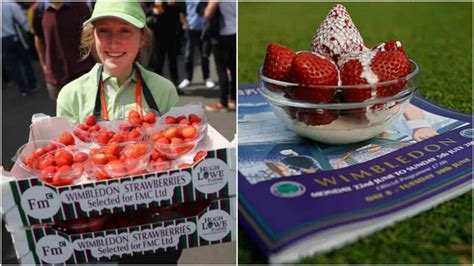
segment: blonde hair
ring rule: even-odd
[[[95,41],[94,34],[95,26],[91,23],[87,23],[83,28],[81,33],[80,48],[80,59],[85,60],[92,54],[93,58],[98,62],[100,61],[97,55],[97,52],[95,48]],[[152,37],[152,32],[146,25],[141,29],[144,42],[142,47],[139,52],[135,61],[137,61],[143,65],[143,62],[148,60],[142,56],[142,49],[144,52],[150,49]]]

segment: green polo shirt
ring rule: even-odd
[[[159,109],[161,116],[177,103],[178,97],[176,89],[172,82],[165,78],[153,72],[147,70],[137,63],[136,67],[130,77],[119,87],[116,78],[103,73],[102,76],[106,98],[109,117],[112,120],[120,119],[126,117],[129,110],[136,108],[135,90],[136,86],[136,69],[140,71],[143,80],[147,85]],[[64,86],[58,95],[56,112],[57,116],[64,117],[76,122],[85,120],[88,116],[92,114],[94,109],[98,86],[97,74],[100,64],[96,64],[89,72]],[[147,103],[142,92],[142,102],[143,108],[148,108]]]

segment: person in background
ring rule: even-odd
[[[236,103],[236,2],[234,1],[227,2],[212,0],[214,1],[209,1],[204,14],[209,21],[213,19],[219,23],[213,23],[218,25],[218,32],[217,36],[210,36],[215,40],[211,40],[219,82],[220,92],[220,101],[205,106],[205,109],[209,111],[226,111],[230,109],[235,109]],[[230,72],[230,79],[229,81],[228,72]]]
[[[185,63],[185,79],[178,85],[179,89],[183,89],[189,86],[193,78],[194,62],[194,52],[197,46],[200,56],[200,60],[203,79],[207,88],[213,88],[215,84],[210,77],[209,64],[209,59],[210,51],[203,51],[203,44],[201,37],[205,22],[205,18],[202,14],[198,14],[197,9],[199,2],[194,0],[186,0],[186,19],[183,28],[185,30],[186,38]]]
[[[150,12],[153,19],[153,21],[150,25],[155,39],[155,47],[154,51],[155,55],[155,61],[151,63],[151,68],[160,75],[163,75],[163,68],[166,56],[168,57],[169,72],[171,80],[175,86],[178,84],[178,74],[177,59],[180,49],[180,32],[182,27],[182,23],[185,19],[184,14],[184,5],[181,3],[177,3],[174,1],[155,1],[155,3],[152,7]]]
[[[15,2],[4,2],[2,5],[2,54],[3,66],[8,76],[15,81],[20,91],[22,96],[26,96],[31,93],[38,90],[37,83],[33,70],[32,64],[32,60],[29,49],[28,43],[21,31],[28,32],[28,22],[25,13],[19,4]]]
[[[82,23],[91,16],[90,11],[87,5],[82,2],[73,2],[53,1],[51,2],[37,2],[33,8],[33,26],[35,37],[35,44],[37,52],[45,77],[46,85],[50,99],[55,101],[59,92],[63,86],[91,69],[95,62],[92,57],[81,61],[79,48]]]
[[[103,120],[114,120],[126,117],[131,109],[137,110],[151,108],[160,114],[164,114],[177,103],[178,99],[175,86],[170,81],[159,75],[147,70],[138,63],[141,49],[150,41],[151,35],[150,29],[146,25],[145,11],[139,2],[114,2],[98,1],[95,6],[92,17],[84,23],[81,40],[82,58],[87,59],[94,50],[99,62],[87,73],[66,85],[59,94],[57,104],[57,115],[75,120],[84,119],[92,114]]]

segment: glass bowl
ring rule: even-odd
[[[199,128],[190,125],[172,124],[167,125],[157,125],[148,132],[149,136],[149,140],[155,150],[159,153],[165,156],[169,159],[175,159],[185,155],[192,151],[196,146],[201,139],[203,135]]]
[[[15,155],[12,159],[12,161],[18,164],[20,168],[29,173],[33,173],[32,169],[35,162],[39,158],[45,154],[61,148],[65,147],[65,145],[59,142],[52,140],[38,140],[34,141],[31,141],[21,146],[17,151]]]
[[[181,107],[175,107],[167,113],[159,118],[157,124],[160,125],[164,125],[181,124],[179,123],[182,119],[190,122],[187,124],[197,126],[203,135],[207,135],[207,128],[208,122],[203,108],[201,102],[193,102]]]
[[[326,144],[346,144],[360,142],[374,137],[386,130],[393,120],[404,112],[418,86],[417,76],[419,72],[419,67],[416,62],[410,60],[411,73],[400,79],[371,84],[338,86],[323,86],[298,84],[274,80],[264,76],[260,70],[260,81],[259,92],[266,98],[275,114],[286,126],[297,134]],[[357,96],[363,101],[357,102],[344,101],[344,98],[352,99]],[[308,99],[319,99],[325,102],[309,102]]]
[[[99,180],[103,180],[113,178],[117,178],[135,175],[143,173],[146,168],[149,161],[152,148],[148,143],[139,142],[135,143],[131,142],[127,142],[123,143],[112,143],[108,145],[97,148],[91,149],[90,155],[92,164],[94,165],[93,175]]]
[[[34,174],[38,176],[39,179],[48,184],[55,186],[64,186],[71,185],[78,182],[79,179],[86,173],[89,166],[89,149],[85,147],[75,146],[66,146],[47,153],[38,158],[33,165],[32,170]]]
[[[84,122],[76,122],[81,120],[77,118],[69,121],[70,125],[74,128],[72,132],[76,139],[81,142],[87,144],[95,142],[97,138],[102,132],[110,130],[111,126],[111,121],[106,121],[98,120],[95,125],[89,126]]]

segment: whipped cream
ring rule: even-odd
[[[321,142],[331,144],[345,144],[363,141],[374,137],[383,132],[387,128],[391,121],[391,117],[389,114],[390,110],[379,110],[375,111],[371,110],[367,110],[365,117],[361,118],[353,117],[349,115],[344,115],[340,116],[329,124],[325,125],[313,126],[308,125],[296,119],[289,119],[288,116],[285,120],[287,127],[289,128],[299,135],[305,137]]]

